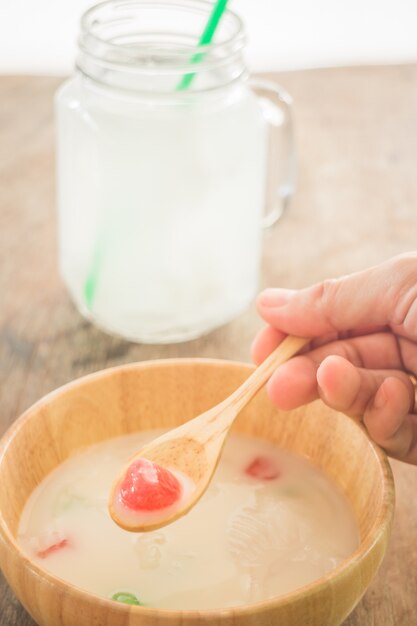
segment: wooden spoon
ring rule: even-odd
[[[238,414],[268,380],[277,367],[289,359],[308,343],[309,339],[291,336],[287,336],[281,343],[235,392],[219,404],[189,421],[157,438],[143,448],[131,458],[112,486],[109,501],[109,511],[112,518],[117,524],[126,530],[137,532],[142,531],[149,531],[165,526],[187,513],[198,501],[207,489],[218,463],[228,432]],[[146,459],[183,478],[183,496],[175,505],[156,511],[132,511],[122,504],[120,498],[120,489],[129,467],[140,459]]]

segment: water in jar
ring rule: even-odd
[[[79,76],[64,84],[57,97],[59,224],[61,273],[79,310],[106,330],[137,341],[168,342],[192,338],[231,319],[244,309],[256,292],[260,258],[260,224],[264,201],[267,131],[256,97],[244,82],[197,94],[145,95],[99,85]]]

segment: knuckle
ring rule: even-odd
[[[334,331],[337,331],[337,327],[334,321],[333,314],[339,298],[339,292],[341,283],[340,279],[326,279],[316,286],[316,301],[321,313],[329,327]]]
[[[390,265],[390,277],[388,277],[387,291],[392,302],[392,312],[390,320],[390,324],[397,327],[401,327],[413,338],[417,337],[417,253],[406,253],[393,258]]]

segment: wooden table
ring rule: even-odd
[[[265,238],[262,284],[301,287],[323,278],[353,271],[398,253],[417,248],[417,65],[319,70],[290,73],[277,77],[294,96],[299,164],[298,192],[288,212]],[[53,78],[29,77],[4,77],[0,79],[0,435],[24,409],[48,391],[72,379],[102,368],[133,361],[178,356],[198,356],[248,360],[250,340],[261,325],[253,306],[237,320],[203,338],[183,345],[157,346],[136,345],[103,334],[81,318],[72,305],[58,275],[54,183],[52,95],[60,80]],[[412,626],[417,624],[417,468],[393,462],[397,488],[397,511],[390,549],[376,580],[344,626]],[[0,577],[0,626],[29,626],[34,624]]]

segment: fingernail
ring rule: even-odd
[[[258,303],[263,306],[270,307],[274,307],[281,306],[287,303],[291,296],[294,294],[295,290],[288,289],[274,288],[267,288],[260,293],[258,297]]]
[[[374,397],[373,406],[374,408],[379,409],[380,409],[385,405],[386,401],[385,391],[383,385],[383,383],[379,388]]]

